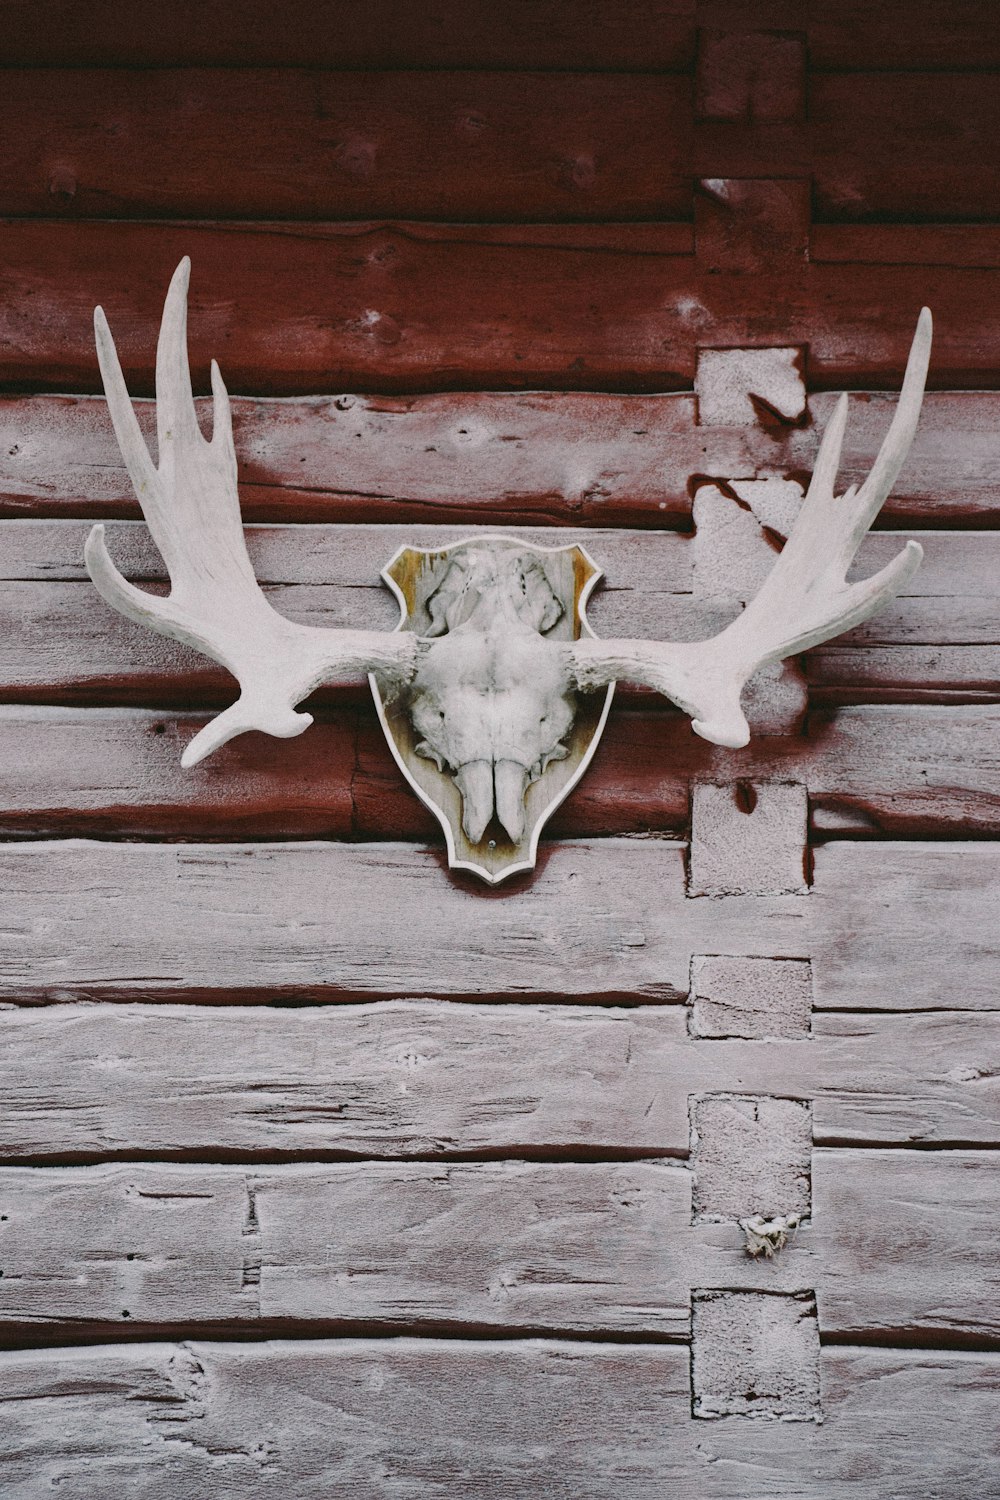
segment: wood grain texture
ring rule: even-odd
[[[772,1263],[748,1258],[736,1219],[775,1208],[759,1196],[780,1189],[783,1176],[756,1163],[721,1191],[699,1148],[695,1164],[722,1222],[692,1224],[692,1172],[674,1163],[360,1163],[256,1168],[134,1164],[97,1167],[0,1169],[1,1333],[8,1340],[29,1335],[111,1337],[126,1322],[139,1334],[252,1325],[259,1334],[285,1327],[487,1330],[690,1337],[690,1289],[712,1285],[748,1291],[816,1290],[821,1335],[846,1340],[919,1339],[971,1346],[1000,1343],[1000,1277],[992,1244],[1000,1162],[996,1152],[814,1152],[812,1221]],[[786,1173],[787,1209],[802,1212],[798,1180]],[[771,1108],[805,1116],[801,1104],[769,1100]]]
[[[10,940],[0,962],[0,995],[24,1003],[70,999],[317,1000],[409,996],[661,1000],[686,998],[693,954],[723,953],[812,958],[818,1008],[991,1010],[998,1006],[991,913],[1000,872],[997,845],[834,843],[816,849],[813,890],[803,896],[686,898],[683,846],[663,839],[562,843],[543,854],[533,878],[517,877],[499,892],[483,892],[444,872],[442,851],[400,844],[114,845],[73,841],[3,846],[0,856]]]
[[[0,706],[0,833],[7,837],[82,837],[178,839],[291,838],[440,839],[437,823],[400,778],[370,704],[323,709],[309,732],[291,742],[246,735],[191,771],[180,769],[180,754],[208,716],[161,710]],[[802,782],[808,791],[811,831],[825,837],[997,837],[1000,833],[1000,707],[869,705],[818,710],[809,715],[806,735],[757,735],[743,752],[722,751],[694,735],[687,718],[670,712],[629,710],[620,705],[612,714],[592,768],[551,822],[550,837],[601,836],[650,832],[686,833],[692,789],[703,783]]]
[[[97,599],[82,563],[87,523],[63,521],[4,522],[0,571],[0,691],[9,703],[120,703],[188,707],[228,702],[232,690],[226,672],[192,650],[135,626]],[[804,656],[806,675],[828,698],[995,701],[1000,674],[997,611],[1000,536],[920,532],[926,557],[906,592],[864,625]],[[588,613],[598,635],[686,640],[702,639],[726,625],[759,586],[762,574],[750,569],[735,574],[729,603],[717,596],[719,567],[711,538],[691,540],[671,532],[537,530],[517,533],[546,546],[579,540],[605,571],[605,580]],[[399,610],[378,574],[400,544],[438,546],[465,536],[459,528],[352,527],[248,528],[248,546],[259,578],[277,608],[293,619],[322,626],[393,629]],[[111,553],[122,570],[139,585],[165,580],[165,571],[143,525],[120,522],[108,536]],[[885,564],[901,549],[898,536],[882,532],[864,541],[857,566],[870,571]],[[317,701],[330,701],[340,689],[365,687],[358,676],[324,686]],[[717,563],[704,590],[699,589],[699,560]],[[769,563],[772,555],[758,524],[752,538]],[[723,552],[723,580],[733,567]]]
[[[996,9],[986,0],[955,0],[931,27],[913,24],[914,12],[907,0],[881,0],[876,8],[860,0],[827,0],[822,7],[812,7],[807,21],[811,64],[815,69],[867,69],[883,73],[896,69],[954,69],[989,70],[1000,67],[1000,31],[996,24]]]
[[[695,12],[691,0],[577,0],[570,12],[557,0],[506,0],[502,14],[490,0],[433,0],[416,8],[406,0],[376,0],[361,13],[345,0],[328,0],[320,13],[306,0],[277,5],[271,0],[253,0],[238,6],[231,0],[176,0],[167,11],[151,11],[142,5],[93,13],[87,22],[68,0],[45,0],[46,27],[38,27],[38,12],[23,0],[8,5],[10,32],[4,55],[15,66],[115,66],[152,68],[178,66],[333,68],[351,69],[428,68],[656,69],[683,69],[691,63],[695,44]]]
[[[861,0],[833,0],[806,13],[798,3],[757,5],[748,16],[745,6],[684,0],[580,0],[570,12],[556,0],[507,0],[502,16],[488,0],[434,0],[416,9],[405,0],[375,0],[362,13],[342,0],[331,0],[319,15],[301,0],[280,6],[260,0],[236,8],[231,0],[177,0],[167,12],[140,6],[83,14],[67,0],[46,0],[44,28],[38,25],[38,11],[25,0],[10,0],[5,58],[14,66],[83,67],[269,66],[355,68],[424,68],[687,69],[694,62],[697,25],[746,30],[775,28],[806,35],[813,69],[991,69],[1000,67],[1000,41],[990,0],[955,0],[931,29],[915,25],[909,0],[884,0],[875,11]]]
[[[808,123],[799,120],[802,111],[801,36],[731,32],[702,33],[697,126],[689,77],[652,72],[360,72],[265,69],[18,69],[0,74],[0,214],[63,217],[302,219],[399,218],[451,220],[691,220],[696,179],[812,179],[816,219],[982,220],[991,214],[1000,186],[991,144],[1000,125],[1000,107],[990,73],[816,73],[810,78]],[[707,93],[705,72],[711,37],[717,57]]]
[[[821,1355],[824,1423],[751,1422],[738,1418],[692,1423],[686,1349],[535,1341],[492,1342],[381,1339],[233,1344],[203,1342],[9,1353],[0,1356],[0,1388],[5,1408],[4,1463],[13,1500],[39,1500],[57,1482],[78,1500],[104,1500],[108,1476],[154,1500],[207,1496],[223,1486],[267,1500],[327,1500],[333,1487],[367,1500],[422,1494],[543,1493],[552,1500],[661,1500],[665,1484],[681,1500],[741,1500],[755,1489],[789,1500],[813,1500],[821,1483],[825,1500],[855,1500],[862,1465],[867,1500],[924,1500],[930,1488],[962,1500],[988,1495],[1000,1455],[992,1416],[1000,1383],[1000,1362],[995,1354],[826,1348]]]
[[[1000,263],[1000,243],[994,226],[988,223],[962,224],[865,224],[835,223],[815,225],[810,237],[810,254],[813,261],[843,264],[869,264],[934,267],[955,267],[964,269],[995,270]]]
[[[776,477],[806,481],[836,398],[824,392],[809,397],[807,425],[706,429],[690,394],[627,396],[582,392],[513,394],[472,392],[410,397],[360,396],[233,400],[242,510],[249,521],[471,522],[477,524],[676,526],[689,524],[692,494],[703,482]],[[0,516],[138,517],[139,512],[110,424],[103,396],[0,396]],[[926,394],[914,445],[881,515],[889,521],[926,527],[996,525],[1000,506],[995,434],[1000,430],[1000,395],[974,392]],[[842,485],[863,481],[891,421],[896,394],[863,392],[852,398],[840,474]],[[152,437],[155,427],[153,403],[135,402],[142,429]],[[207,421],[208,402],[196,403]]]
[[[690,81],[666,74],[475,72],[330,72],[291,70],[22,70],[0,72],[0,213],[116,217],[351,219],[381,217],[453,220],[690,219],[692,202]]]
[[[689,1098],[706,1094],[771,1096],[812,1101],[813,1138],[817,1145],[995,1146],[1000,1144],[999,1041],[994,1017],[967,1011],[872,1015],[859,994],[854,1013],[815,1013],[810,1034],[794,1040],[771,1035],[766,1042],[689,1038],[684,1009],[469,1005],[392,1001],[333,1009],[95,1005],[10,1008],[0,1018],[0,1079],[6,1104],[0,1120],[0,1159],[20,1163],[162,1157],[279,1161],[300,1158],[454,1156],[686,1156],[689,1148]]]
[[[688,1336],[689,1245],[682,1240],[668,1249],[673,1230],[690,1221],[690,1184],[687,1170],[674,1165],[366,1164],[245,1171],[223,1167],[128,1167],[0,1171],[4,1273],[0,1287],[0,1327],[9,1337],[61,1323],[98,1337],[125,1322],[143,1331],[171,1325],[250,1325],[258,1334],[283,1324],[481,1329],[644,1332],[675,1339]],[[737,1239],[722,1258],[737,1285],[760,1280],[760,1267],[747,1267]]]
[[[845,1340],[877,1338],[879,1342],[927,1342],[972,1347],[987,1341],[995,1345],[1000,1334],[1000,1271],[995,1251],[995,1219],[1000,1183],[1000,1160],[995,1153],[882,1151],[860,1153],[822,1150],[813,1153],[813,1217],[825,1254],[817,1291],[821,1330]]]
[[[810,80],[808,137],[814,182],[816,217],[849,220],[879,219],[978,220],[992,216],[1000,185],[1000,172],[991,145],[1000,126],[1000,98],[994,73],[941,72],[938,60],[932,73],[815,74]],[[985,29],[1000,36],[995,24]]]
[[[920,305],[933,305],[937,322],[933,381],[939,386],[997,386],[1000,321],[991,274],[979,266],[900,264],[880,254],[880,226],[862,226],[871,239],[865,273],[833,259],[783,261],[760,270],[749,302],[745,278],[698,265],[690,224],[510,225],[389,224],[62,222],[2,220],[6,251],[1,287],[0,336],[8,348],[3,379],[9,388],[98,390],[91,324],[94,303],[105,306],[134,394],[150,394],[156,331],[168,276],[185,253],[195,261],[190,322],[192,357],[199,381],[213,355],[236,393],[290,395],[351,387],[397,392],[478,387],[654,390],[691,388],[699,345],[722,347],[809,345],[809,383],[820,388],[898,385]],[[982,227],[980,235],[997,241],[1000,229]],[[863,230],[847,228],[855,246]]]

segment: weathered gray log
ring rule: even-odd
[[[828,392],[810,395],[808,424],[786,428],[712,428],[699,424],[695,399],[689,393],[647,396],[546,392],[518,394],[459,392],[415,397],[341,395],[280,400],[235,398],[233,410],[243,512],[250,520],[347,521],[454,521],[511,525],[557,523],[676,525],[690,514],[692,477],[721,481],[808,474],[836,397]],[[103,396],[0,397],[0,512],[9,515],[137,516],[139,511],[113,435]],[[1000,508],[995,442],[1000,423],[1000,395],[987,391],[927,393],[913,448],[883,513],[916,524],[968,524],[993,517]],[[895,394],[875,391],[853,399],[840,472],[844,485],[864,478],[890,421]],[[153,402],[135,402],[143,430],[153,432]]]
[[[6,948],[0,956],[0,996],[19,1003],[87,998],[211,1000],[332,999],[411,996],[662,1000],[687,998],[692,956],[718,952],[812,959],[818,1008],[865,1005],[885,1010],[998,1008],[993,911],[1000,867],[998,845],[837,843],[816,849],[813,890],[804,895],[687,898],[683,845],[662,840],[608,840],[551,846],[534,875],[487,894],[445,873],[441,851],[399,844],[113,845],[75,841],[0,846],[0,882],[6,890]]]
[[[335,1156],[618,1154],[684,1156],[689,1148],[689,1096],[710,1093],[813,1099],[813,1136],[816,1144],[1000,1145],[1000,1038],[994,1017],[978,1012],[865,1015],[866,995],[855,996],[860,1014],[816,1013],[811,1036],[785,1040],[766,1027],[767,987],[761,995],[763,1045],[747,1040],[697,1040],[688,1036],[683,1008],[652,1006],[634,1009],[395,1002],[305,1009],[126,1005],[19,1007],[0,1013],[0,1159],[24,1162],[135,1156],[230,1156],[243,1160]]]
[[[821,1351],[823,1424],[744,1420],[692,1421],[687,1349],[668,1346],[384,1339],[240,1344],[159,1344],[0,1354],[0,1396],[5,1414],[0,1450],[10,1500],[40,1500],[57,1485],[78,1500],[106,1500],[109,1486],[153,1500],[206,1500],[223,1490],[264,1500],[328,1500],[332,1492],[372,1500],[450,1492],[456,1495],[545,1495],[547,1500],[663,1500],[738,1500],[761,1493],[790,1500],[857,1500],[860,1482],[866,1500],[925,1500],[929,1494],[976,1500],[991,1494],[1000,1457],[995,1411],[1000,1388],[1000,1356],[989,1354],[837,1348]]]
[[[195,768],[180,769],[181,750],[206,722],[205,715],[137,709],[0,706],[0,833],[36,837],[272,838],[295,837],[440,838],[437,823],[399,776],[371,706],[342,705],[326,710],[306,734],[288,742],[264,736],[243,736]],[[882,705],[843,706],[810,714],[805,735],[756,735],[740,753],[722,750],[695,736],[686,718],[651,708],[612,713],[593,766],[552,822],[553,837],[687,830],[691,789],[703,783],[792,781],[807,786],[812,831],[843,836],[1000,835],[1000,707],[993,705],[936,706]]]
[[[737,1219],[778,1210],[809,1211],[798,1197],[781,1205],[754,1195],[774,1190],[769,1174],[745,1175],[726,1199],[724,1222],[692,1224],[692,1172],[676,1163],[377,1163],[258,1167],[130,1164],[97,1167],[0,1169],[0,1332],[7,1337],[106,1335],[125,1324],[144,1330],[363,1326],[547,1331],[687,1338],[690,1330],[689,1292],[698,1288],[817,1292],[820,1333],[844,1339],[981,1343],[1000,1339],[1000,1271],[994,1249],[1000,1163],[995,1152],[819,1151],[814,1152],[812,1223],[772,1261],[748,1258]]]
[[[299,1325],[479,1328],[652,1334],[682,1340],[689,1332],[690,1184],[686,1169],[673,1164],[592,1165],[362,1163],[339,1166],[270,1168],[249,1174],[235,1167],[126,1166],[68,1169],[5,1169],[0,1172],[0,1256],[0,1330],[30,1338],[32,1330],[97,1331],[126,1324],[144,1329],[245,1325],[258,1330]],[[716,1258],[735,1285],[769,1284],[766,1269],[747,1261],[736,1235]]]
[[[817,1287],[821,1330],[847,1340],[979,1345],[986,1340],[995,1348],[1000,1338],[1000,1260],[996,1252],[996,1218],[1000,1192],[1000,1161],[996,1153],[820,1150],[813,1154],[813,1202],[815,1245],[823,1260]]]
[[[0,540],[0,688],[8,698],[37,702],[68,701],[174,703],[217,702],[233,691],[228,674],[187,648],[148,634],[96,599],[81,560],[88,524],[70,521],[5,522]],[[1000,573],[1000,540],[995,534],[921,533],[926,557],[907,592],[867,624],[806,655],[807,675],[829,695],[859,687],[870,695],[920,699],[962,694],[984,700],[996,699],[1000,654],[996,641],[997,578]],[[399,610],[378,574],[399,545],[435,546],[458,540],[465,532],[459,527],[321,526],[248,528],[249,549],[258,575],[275,605],[294,619],[325,626],[393,629]],[[697,569],[712,539],[691,541],[674,533],[533,530],[523,534],[544,546],[581,541],[607,574],[590,611],[597,634],[687,640],[703,638],[726,624],[760,583],[756,575],[735,580],[730,601],[700,592]],[[110,550],[124,571],[137,583],[162,582],[166,574],[143,525],[122,522],[109,533]],[[897,536],[875,533],[862,547],[858,566],[868,573],[885,564],[900,549]],[[363,687],[360,677],[339,686]]]

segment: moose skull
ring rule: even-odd
[[[450,564],[426,605],[432,623],[424,639],[431,638],[409,688],[409,714],[418,738],[416,752],[450,774],[461,792],[463,829],[470,843],[479,844],[494,815],[515,845],[524,834],[524,794],[553,760],[563,759],[570,753],[564,743],[576,717],[576,697],[564,653],[546,635],[564,614],[539,556],[511,547],[465,548]]]

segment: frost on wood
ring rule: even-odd
[[[819,1378],[820,1349],[815,1298],[810,1293],[792,1294],[703,1290],[694,1293],[692,1304],[692,1356],[693,1414],[697,1419],[736,1416],[807,1421],[821,1421]]]
[[[695,1173],[693,1204],[695,1222],[738,1221],[748,1217],[808,1216],[811,1209],[810,1177],[812,1145],[811,1106],[804,1101],[764,1096],[711,1094],[691,1100],[691,1158]]]
[[[790,1237],[798,1228],[801,1221],[798,1215],[792,1214],[766,1219],[760,1215],[739,1221],[746,1237],[746,1251],[753,1258],[761,1256],[770,1259],[784,1248]]]
[[[812,973],[809,959],[698,955],[692,959],[692,976],[690,1029],[693,1036],[708,1038],[791,1038],[807,1036],[810,1032],[812,1005]]]
[[[693,787],[688,891],[691,897],[718,896],[729,894],[770,895],[802,893],[807,890],[805,863],[808,829],[807,789],[797,784],[770,783],[756,784],[738,782],[720,785],[706,784]]]
[[[802,350],[795,348],[772,348],[757,349],[699,349],[695,382],[700,424],[718,426],[751,426],[757,422],[762,409],[772,412],[776,418],[790,424],[801,419],[806,411],[806,392],[801,367]]]

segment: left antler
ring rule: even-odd
[[[931,314],[925,307],[918,320],[896,414],[865,484],[835,499],[834,487],[847,415],[847,395],[842,395],[822,440],[810,486],[791,534],[763,587],[735,621],[714,638],[694,644],[632,640],[583,639],[570,648],[571,669],[579,688],[595,688],[620,679],[652,687],[691,715],[695,732],[716,744],[737,748],[749,742],[749,728],[739,702],[744,685],[758,668],[826,641],[868,618],[903,588],[919,566],[923,549],[912,540],[885,568],[863,582],[847,583],[846,574],[862,540],[891,489],[909,449],[919,418],[931,344]]]
[[[339,674],[376,671],[390,680],[407,679],[414,669],[418,642],[412,634],[312,627],[291,622],[272,609],[256,581],[246,548],[240,514],[229,398],[217,364],[212,362],[214,432],[209,442],[201,435],[195,411],[187,351],[186,303],[190,263],[185,256],[173,276],[166,299],[157,350],[156,377],[159,465],[153,464],[130,401],[111,334],[101,307],[95,310],[95,331],[99,362],[115,432],[144,516],[171,576],[171,593],[165,598],[140,591],[122,576],[108,554],[101,524],[92,528],[84,556],[91,578],[106,601],[134,621],[191,646],[225,666],[240,683],[240,699],[211,722],[186,746],[181,763],[190,767],[237,734],[256,729],[281,738],[299,735],[313,722],[294,707],[325,679]]]

